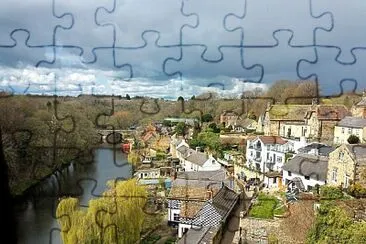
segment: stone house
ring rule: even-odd
[[[254,119],[244,118],[246,119],[241,119],[237,120],[236,124],[233,126],[233,130],[236,132],[240,132],[255,131],[257,129],[257,125],[258,125],[257,121],[253,120]]]
[[[351,183],[359,183],[364,186],[366,186],[366,145],[358,144],[351,145],[343,144],[329,154],[328,170],[327,179],[327,184],[335,186],[341,186],[346,189]]]
[[[351,109],[352,115],[353,116],[355,117],[366,118],[366,91],[364,91],[363,94],[361,101],[354,105],[353,105]]]
[[[330,105],[318,104],[316,99],[314,99],[312,105],[277,104],[273,105],[268,104],[267,108],[264,114],[263,127],[264,135],[273,135],[288,138],[296,138],[304,137],[310,139],[314,139],[328,142],[333,140],[333,132],[335,125],[345,117],[351,114],[344,105]]]
[[[347,138],[348,139],[350,135],[355,135],[359,138],[361,143],[365,142],[366,140],[366,118],[364,118],[347,116],[343,119],[335,126],[334,131],[334,144],[348,144]]]
[[[223,124],[227,129],[227,127],[236,125],[236,124],[239,119],[239,117],[235,112],[229,111],[224,110],[222,114],[220,116],[220,124]]]

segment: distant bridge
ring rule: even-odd
[[[124,137],[126,136],[131,137],[129,136],[135,132],[134,130],[120,130],[104,129],[100,129],[96,131],[101,137],[101,142],[106,143],[104,142],[111,144],[119,144],[123,142],[124,141]]]

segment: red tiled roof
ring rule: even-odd
[[[284,144],[288,142],[282,138],[278,136],[259,136],[259,139],[265,144],[279,144],[283,145]]]
[[[318,119],[321,120],[341,120],[345,117],[349,115],[350,115],[350,113],[344,105],[318,105],[317,110]]]

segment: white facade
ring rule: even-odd
[[[360,139],[361,143],[365,141],[366,137],[366,127],[364,128],[354,128],[343,126],[335,126],[334,131],[334,144],[340,145],[341,144],[349,144],[348,141],[347,141],[350,135],[354,135],[358,137]]]
[[[279,181],[282,180],[280,177],[269,177],[265,175],[264,178],[264,182],[262,183],[265,183],[267,189],[268,188],[278,188],[280,184]]]
[[[197,164],[186,159],[182,159],[181,162],[182,167],[183,167],[186,172],[193,171],[213,171],[220,170],[221,168],[221,164],[214,158],[210,155],[206,161],[202,165]],[[195,153],[199,153],[202,154],[204,153],[198,152],[194,152],[191,154]]]
[[[310,190],[312,188],[317,184],[320,186],[326,184],[326,183],[327,182],[318,180],[312,176],[305,176],[295,173],[284,170],[283,171],[283,178],[282,178],[284,186],[286,183],[286,185],[296,177],[300,178],[302,181],[306,190]]]
[[[282,167],[285,162],[285,153],[289,152],[294,150],[292,143],[278,144],[268,144],[263,143],[259,136],[257,138],[251,141],[249,139],[247,142],[246,158],[247,160],[247,167],[258,170],[262,173],[273,171],[281,171]]]
[[[136,175],[138,179],[153,178],[159,178],[160,176],[160,170],[159,168],[157,169],[141,170],[140,170],[135,173],[135,177]]]

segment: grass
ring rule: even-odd
[[[281,206],[282,204],[276,197],[267,195],[260,193],[257,199],[257,201],[252,207],[249,212],[249,216],[251,217],[265,219],[271,219],[276,215],[281,215],[285,213],[285,209]]]

